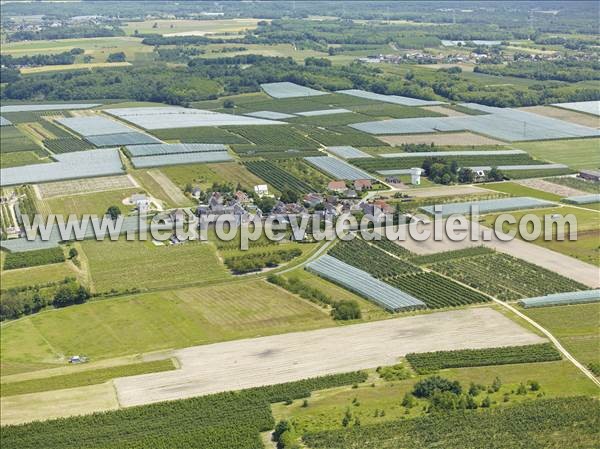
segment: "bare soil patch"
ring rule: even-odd
[[[135,188],[140,186],[128,175],[118,175],[116,176],[111,176],[63,181],[39,184],[37,187],[42,199],[47,199],[56,197],[76,195],[77,194],[85,194],[108,191]]]
[[[555,194],[564,197],[582,195],[586,195],[586,192],[581,191],[570,187],[557,184],[541,179],[529,179],[525,180],[517,181],[517,183],[522,185],[528,187]]]
[[[444,106],[443,105],[440,105],[436,106],[426,106],[421,108],[427,110],[434,112],[436,112],[451,117],[465,116],[468,115],[464,113]]]
[[[130,406],[220,392],[299,380],[304,378],[393,364],[402,356],[410,352],[492,347],[540,343],[544,340],[489,307],[481,307],[400,318],[369,323],[222,343],[189,348],[175,352],[182,365],[181,370],[116,379],[115,384],[121,406]]]
[[[551,106],[533,106],[518,108],[520,110],[533,113],[544,116],[558,119],[577,124],[594,128],[600,128],[600,118],[592,116],[587,114]]]

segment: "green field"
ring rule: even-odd
[[[228,183],[235,187],[239,184],[244,188],[250,190],[256,185],[265,183],[260,179],[247,170],[244,165],[237,162],[226,162],[228,163],[208,164],[193,164],[164,167],[160,170],[173,181],[179,188],[184,189],[186,185],[198,186],[203,189],[209,189],[213,183]]]
[[[246,126],[228,127],[227,130],[240,136],[248,140],[256,145],[279,146],[283,149],[315,149],[319,147],[317,143],[310,139],[303,133],[288,125],[266,125],[264,126]]]
[[[464,410],[433,412],[429,415],[412,420],[400,419],[364,426],[360,423],[349,424],[349,428],[305,434],[302,438],[303,443],[314,449],[429,449],[435,447],[447,448],[476,449],[518,448],[537,449],[560,448],[585,449],[594,447],[600,436],[598,418],[598,402],[594,399],[582,397],[545,399],[518,403],[509,408],[495,408],[479,410]]]
[[[574,169],[588,168],[593,169],[600,166],[600,138],[588,138],[586,139],[558,140],[554,141],[524,142],[518,144],[518,148],[526,151],[537,158],[557,163],[565,164]]]
[[[141,45],[141,38],[128,37],[110,37],[88,38],[30,41],[26,41],[10,43],[6,43],[2,45],[2,54],[8,54],[15,57],[22,56],[28,56],[42,54],[51,54],[64,52],[76,48],[81,48],[85,50],[85,55],[89,55],[94,58],[92,62],[100,63],[105,61],[109,54],[122,51],[125,53],[128,61],[137,60],[148,60],[152,58],[153,46]]]
[[[0,148],[2,153],[8,153],[26,151],[33,151],[39,154],[45,154],[45,151],[24,132],[19,128],[15,126],[4,126],[0,135]]]
[[[20,151],[16,152],[0,152],[0,165],[3,168],[13,167],[26,165],[44,163],[51,162],[50,158],[40,158],[36,152],[32,151]]]
[[[77,273],[74,266],[67,261],[62,263],[11,270],[2,271],[0,276],[2,289],[8,289],[16,287],[21,287],[30,285],[43,284],[50,282],[58,281],[62,280],[66,277],[76,277]],[[1,258],[4,259],[4,251]]]
[[[2,383],[1,396],[10,396],[85,386],[103,383],[114,378],[166,371],[176,369],[171,359],[161,360],[124,365],[80,371],[68,374],[53,376],[42,379],[34,379],[12,382]]]
[[[277,404],[272,407],[276,420],[288,419],[293,421],[296,429],[301,433],[329,429],[341,428],[341,422],[347,409],[350,408],[353,416],[359,417],[361,425],[375,424],[401,418],[412,418],[424,415],[423,407],[427,402],[416,399],[416,405],[407,411],[401,404],[404,395],[411,390],[415,382],[428,376],[416,376],[406,380],[387,382],[380,379],[373,373],[371,378],[357,388],[341,388],[314,393],[308,401],[308,407],[302,407],[302,401],[297,401],[291,405]],[[440,370],[440,376],[453,380],[458,380],[466,389],[471,382],[489,386],[496,376],[501,379],[502,387],[498,392],[490,394],[491,399],[496,402],[498,407],[510,406],[516,403],[535,399],[537,393],[531,392],[523,396],[511,394],[522,381],[537,380],[540,384],[545,397],[561,397],[577,395],[597,395],[597,391],[593,383],[568,361],[538,363]],[[484,391],[475,398],[479,402],[488,394]],[[504,393],[510,393],[510,402],[503,402]],[[375,416],[376,409],[379,415],[384,412],[383,416]],[[375,387],[370,386],[373,380]]]
[[[538,217],[544,224],[544,217],[556,214],[560,214],[564,216],[571,214],[575,215],[577,222],[577,240],[568,240],[568,229],[565,230],[565,240],[559,242],[554,236],[552,240],[545,240],[543,235],[532,243],[539,245],[558,252],[578,259],[591,264],[600,265],[600,250],[598,244],[600,236],[600,217],[596,210],[567,206],[558,206],[553,208],[517,212],[511,213],[518,222],[524,215],[532,214]],[[492,226],[499,214],[493,214],[485,217],[485,225]],[[516,225],[512,225],[504,224],[503,229],[506,232],[512,229],[516,229]]]
[[[189,128],[178,128],[159,130],[154,131],[151,133],[162,140],[171,141],[178,141],[186,143],[210,143],[233,144],[249,144],[247,140],[235,134],[229,132],[224,129],[211,127],[191,127]]]
[[[125,189],[74,195],[57,197],[45,200],[49,207],[52,213],[67,216],[70,214],[75,214],[79,216],[83,214],[94,214],[99,216],[103,216],[109,207],[113,205],[119,207],[122,212],[126,215],[133,206],[124,205],[123,200],[136,193],[140,193],[140,189],[135,189]]]
[[[197,288],[163,291],[89,302],[85,304],[37,314],[3,325],[1,335],[2,374],[7,375],[47,367],[65,365],[62,355],[85,354],[93,361],[146,352],[185,347],[222,341],[332,326],[333,322],[327,313],[315,306],[263,281],[250,280]],[[133,277],[133,265],[127,265],[129,276]],[[198,261],[194,264],[201,270],[206,266]]]
[[[190,242],[178,245],[154,246],[151,241],[126,241],[122,239],[118,241],[100,241],[90,240],[82,242],[82,248],[87,258],[94,291],[105,292],[113,290],[120,291],[134,288],[142,290],[183,287],[211,281],[229,279],[229,274],[217,258],[214,246],[207,243]]]
[[[600,320],[600,304],[586,304],[526,309],[521,311],[550,331],[577,360],[586,365],[593,362],[600,363],[600,334],[598,330],[598,324]]]
[[[151,20],[127,22],[122,28],[129,35],[134,35],[136,31],[141,34],[145,34],[152,33],[156,34],[187,33],[196,32],[200,35],[206,33],[213,33],[236,32],[255,28],[259,19],[236,19],[214,20],[180,20],[161,19],[157,20]]]
[[[537,198],[550,201],[560,201],[561,197],[559,195],[528,187],[512,182],[501,182],[503,183],[482,184],[481,187],[495,191],[509,194],[512,196],[525,196]]]

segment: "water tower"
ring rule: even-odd
[[[411,184],[416,185],[420,185],[421,181],[421,177],[422,169],[420,168],[411,168],[410,170],[411,180]]]

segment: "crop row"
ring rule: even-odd
[[[553,361],[560,360],[561,356],[557,349],[550,343],[531,345],[478,349],[471,349],[448,351],[441,351],[425,353],[410,353],[405,356],[417,374],[430,374],[441,369],[466,367],[485,366]]]
[[[56,138],[66,138],[73,137],[73,135],[64,129],[57,125],[55,123],[48,120],[44,120],[40,122],[42,124],[43,128],[52,133],[55,137]]]
[[[1,148],[3,153],[25,151],[34,151],[42,154],[45,153],[40,147],[16,127],[14,126],[3,126],[1,134]]]
[[[81,139],[74,137],[64,137],[66,138],[48,139],[44,140],[43,143],[46,148],[56,154],[79,151],[82,151],[94,148],[94,146],[87,142]]]
[[[312,449],[380,449],[384,448],[423,449],[435,447],[444,448],[480,449],[515,448],[540,449],[566,447],[594,447],[598,441],[600,424],[600,407],[596,399],[583,397],[542,399],[520,403],[507,407],[433,414],[421,418],[395,420],[372,425],[308,433],[303,436],[303,442]]]
[[[348,264],[367,272],[376,278],[383,279],[409,273],[416,273],[421,271],[420,268],[391,256],[366,242],[357,238],[347,241],[341,241],[332,248],[329,252],[330,255]]]
[[[239,135],[253,143],[259,146],[262,145],[279,146],[281,148],[308,149],[314,149],[318,148],[318,144],[290,126],[284,125],[266,125],[264,126],[238,127],[233,127],[227,128],[227,130]]]
[[[148,448],[249,449],[263,448],[258,432],[272,429],[275,423],[270,408],[270,403],[309,397],[311,391],[364,382],[368,376],[360,371],[320,377],[300,381],[233,392],[220,393],[201,397],[160,403],[95,414],[20,425],[2,427],[2,446],[14,449],[44,448],[49,449],[80,448],[104,449],[123,448],[135,449]]]
[[[26,123],[39,122],[46,116],[56,116],[63,117],[70,113],[62,111],[19,111],[17,112],[13,112],[3,113],[2,116],[9,120],[14,124]]]
[[[411,262],[412,262],[418,265],[427,265],[440,262],[468,257],[478,256],[479,255],[492,254],[494,251],[484,246],[479,246],[477,247],[467,248],[459,250],[443,252],[420,256],[411,257]]]
[[[63,262],[65,261],[65,257],[61,247],[56,247],[52,248],[42,249],[24,252],[12,253],[7,253],[3,268],[6,270],[45,265]]]
[[[321,152],[315,149],[305,149],[301,150],[291,149],[283,149],[280,147],[267,146],[243,145],[233,145],[232,148],[241,158],[247,159],[287,160],[285,159],[299,159],[304,157],[321,156]]]
[[[401,276],[385,280],[387,283],[413,296],[422,301],[430,308],[438,308],[459,306],[490,301],[490,298],[480,293],[463,286],[438,274],[430,272],[417,273],[419,274]]]
[[[288,190],[291,190],[299,194],[304,194],[315,191],[314,187],[299,179],[283,170],[271,162],[267,161],[248,161],[245,164],[249,171],[261,178],[281,192]]]
[[[388,253],[392,254],[400,258],[407,259],[411,258],[414,254],[402,246],[384,237],[380,240],[372,240],[370,243],[383,250]]]
[[[344,126],[335,126],[327,128],[313,126],[305,128],[305,131],[310,138],[315,140],[321,144],[327,146],[340,146],[349,145],[357,147],[369,146],[373,147],[380,146],[388,146],[384,142],[366,133]]]
[[[151,133],[161,140],[178,140],[183,143],[205,143],[228,144],[248,144],[248,141],[237,135],[220,128],[212,127],[191,127],[189,128],[177,128],[158,130],[153,130]]]
[[[431,266],[434,270],[468,285],[476,289],[502,300],[513,300],[528,297],[542,296],[553,293],[566,292],[587,289],[584,285],[538,266],[504,254],[496,253],[435,263]]]

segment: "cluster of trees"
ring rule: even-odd
[[[459,181],[459,176],[463,179],[469,178],[469,173],[472,174],[471,170],[467,168],[459,168],[459,163],[455,160],[449,161],[442,158],[426,158],[423,163],[422,167],[425,172],[425,174],[432,182],[446,185],[456,183]],[[474,175],[470,181],[474,180]],[[462,182],[469,182],[468,180]]]
[[[572,37],[550,36],[534,36],[533,39],[536,44],[543,45],[561,45],[567,49],[576,50],[584,50],[591,46],[596,46],[600,45],[597,39],[584,38],[580,37]]]
[[[224,260],[225,265],[235,274],[243,274],[258,271],[264,268],[272,268],[277,266],[281,263],[289,261],[301,255],[302,251],[298,248],[291,249],[279,250],[257,253],[253,253],[240,256],[235,256],[229,257]]]
[[[258,55],[241,55],[221,58],[191,58],[187,67],[173,67],[159,64],[154,67],[142,66],[53,73],[33,74],[20,79],[16,74],[2,74],[12,79],[2,91],[2,99],[24,99],[41,98],[51,100],[68,100],[114,98],[126,98],[142,101],[153,101],[184,105],[194,101],[217,98],[218,94],[227,95],[259,91],[261,83],[287,81],[322,90],[336,90],[354,88],[367,90],[383,94],[392,94],[432,100],[443,98],[458,102],[463,101],[476,102],[493,106],[510,107],[572,101],[583,101],[600,99],[600,92],[592,87],[567,84],[549,81],[529,86],[488,85],[478,80],[467,80],[456,74],[433,72],[426,78],[416,76],[400,78],[384,74],[379,68],[359,63],[328,67],[314,59],[309,59],[308,64],[299,64],[291,58],[269,57]]]
[[[214,98],[222,90],[219,83],[193,73],[185,68],[174,68],[159,64],[151,67],[144,66],[88,70],[37,74],[19,78],[8,84],[2,91],[2,99],[23,99],[42,98],[50,100],[82,100],[112,98],[127,98],[132,100],[164,102],[170,104],[187,104],[192,101]]]
[[[267,279],[269,283],[279,286],[312,302],[325,306],[331,306],[331,316],[336,320],[347,320],[360,319],[362,315],[358,302],[354,300],[344,300],[338,301],[334,300],[328,295],[316,288],[296,278],[290,278],[290,279],[275,275],[270,275]]]
[[[465,167],[460,168],[457,160],[449,160],[438,157],[429,157],[424,160],[422,167],[426,175],[432,182],[446,185],[456,183],[472,183],[477,179],[472,169]],[[501,170],[496,167],[492,167],[486,174],[485,181],[501,181],[505,178]]]
[[[90,297],[89,291],[84,287],[78,284],[74,278],[67,278],[58,282],[51,282],[46,284],[9,289],[2,292],[2,299],[0,302],[0,321],[11,319],[15,319],[25,315],[36,313],[49,306],[57,307],[65,307],[74,304],[80,304],[86,302]]]
[[[121,51],[121,52],[110,53],[107,58],[107,62],[113,63],[114,62],[122,62],[126,61],[126,57],[125,53]]]
[[[411,393],[407,393],[403,400],[402,405],[407,408],[412,408],[415,404],[414,397],[428,400],[427,413],[442,411],[488,408],[492,406],[493,402],[489,395],[500,391],[502,383],[499,377],[495,377],[489,386],[480,385],[472,382],[466,392],[463,392],[463,388],[458,381],[451,381],[445,378],[438,376],[433,376],[420,381],[415,384]],[[526,395],[528,391],[540,391],[540,383],[534,380],[529,380],[527,384],[521,383],[514,393],[518,395]],[[480,403],[475,398],[482,392],[488,393]],[[508,402],[510,399],[510,393],[508,392],[503,395],[503,402]]]
[[[203,49],[195,47],[181,46],[177,46],[173,48],[165,48],[157,47],[153,50],[158,60],[168,62],[184,62],[186,63],[193,58],[204,54],[207,52]]]
[[[28,55],[16,57],[11,55],[1,54],[0,57],[0,64],[4,67],[18,67],[33,66],[56,65],[69,65],[74,63],[76,55],[83,54],[84,50],[80,48],[74,48],[72,50],[60,53],[52,54],[43,54],[28,56]]]
[[[569,82],[575,82],[600,79],[600,63],[596,60],[583,60],[575,58],[569,58],[555,61],[544,61],[518,60],[502,66],[496,65],[477,65],[474,69],[475,72],[503,76],[510,76],[540,80],[553,80]]]
[[[53,306],[59,308],[75,304],[81,304],[87,301],[90,296],[89,290],[75,282],[71,282],[58,288],[54,295],[52,303]]]
[[[66,39],[124,36],[125,32],[121,28],[117,27],[94,26],[90,25],[86,26],[73,26],[49,27],[34,31],[19,31],[9,34],[7,38],[9,42],[39,40],[47,40]]]

